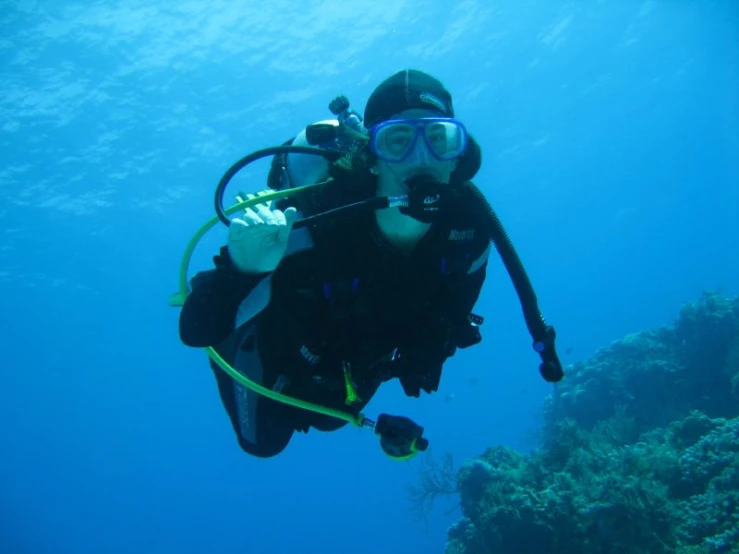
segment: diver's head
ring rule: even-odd
[[[408,194],[410,178],[422,176],[446,186],[453,180],[453,176],[471,141],[463,124],[455,119],[451,95],[437,79],[421,71],[407,69],[394,74],[379,85],[369,97],[365,110],[364,123],[369,132],[369,147],[375,160],[371,170],[377,177],[377,196],[388,196]],[[386,236],[400,240],[414,241],[424,234],[429,226],[399,212],[397,208],[377,211],[378,223]]]
[[[451,177],[467,147],[468,141],[466,129],[462,123],[452,118],[440,116],[433,110],[412,108],[393,115],[390,119],[377,124],[370,132],[370,148],[376,159],[375,171],[383,188],[395,189],[395,194],[407,192],[404,187],[408,180],[414,177],[423,176],[446,186],[451,182]]]
[[[405,181],[413,176],[424,175],[447,184],[466,145],[466,131],[461,124],[453,119],[454,111],[450,94],[438,80],[428,74],[415,70],[404,70],[388,78],[375,89],[366,105],[364,123],[370,134],[370,148],[376,159],[373,171],[378,177],[378,193],[382,195],[407,193]],[[455,152],[448,151],[453,141]]]

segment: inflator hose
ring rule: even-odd
[[[221,179],[216,189],[214,201],[216,213],[221,222],[230,227],[230,220],[226,214],[223,202],[223,198],[227,187],[232,178],[242,169],[256,160],[269,156],[281,153],[309,154],[316,155],[323,157],[331,162],[337,160],[341,155],[339,152],[318,148],[303,146],[287,146],[283,145],[259,150],[239,160],[228,169]]]
[[[547,324],[538,306],[538,301],[525,269],[502,224],[490,204],[480,190],[472,183],[468,181],[464,186],[479,201],[479,205],[484,207],[485,223],[489,226],[486,230],[511,278],[520,301],[528,330],[534,341],[534,348],[540,355],[542,359],[540,370],[544,379],[550,382],[556,382],[562,380],[564,373],[556,352],[554,344],[555,332],[553,327]]]

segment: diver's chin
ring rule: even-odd
[[[376,220],[379,228],[386,240],[395,245],[402,248],[415,244],[427,231],[430,225],[419,221],[409,215],[403,213],[397,208],[375,211]]]
[[[421,180],[432,181],[443,184],[447,184],[450,179],[447,178],[439,172],[428,168],[419,168],[405,172],[402,176],[401,181],[404,189],[407,193],[409,187],[408,182]]]

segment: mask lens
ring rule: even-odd
[[[382,127],[376,134],[375,146],[376,152],[379,156],[389,161],[399,161],[405,158],[409,154],[415,143],[417,130],[415,126],[405,123],[396,122]]]
[[[451,121],[436,121],[424,126],[424,135],[426,143],[430,150],[438,159],[443,160],[453,159],[461,155],[464,149],[465,144],[463,127],[458,123]]]

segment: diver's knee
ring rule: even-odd
[[[276,456],[285,450],[291,439],[292,434],[285,438],[281,436],[281,440],[271,440],[268,438],[257,443],[251,443],[238,436],[238,442],[242,450],[249,455],[260,458],[271,458]]]

